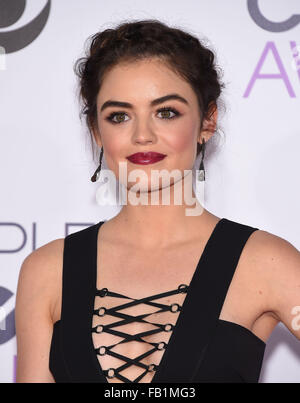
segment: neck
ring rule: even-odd
[[[128,231],[127,236],[135,239],[138,244],[147,247],[159,247],[189,239],[199,227],[203,226],[205,219],[206,211],[195,195],[192,185],[193,176],[190,170],[184,177],[168,186],[160,187],[156,190],[141,192],[138,195],[130,191],[126,192],[126,201],[121,211],[115,219],[120,223],[126,224]],[[140,200],[140,204],[136,203]]]

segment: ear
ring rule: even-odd
[[[101,135],[100,134],[97,123],[95,124],[91,124],[89,128],[93,136],[95,141],[100,148],[102,147]]]
[[[214,133],[216,129],[217,123],[218,112],[216,104],[212,101],[210,104],[206,117],[204,117],[201,131],[199,133],[198,137],[198,141],[201,145],[203,140],[204,138],[205,142],[209,140],[209,139]]]

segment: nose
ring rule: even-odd
[[[134,133],[132,137],[132,142],[135,144],[143,144],[141,145],[148,144],[154,144],[156,141],[156,136],[151,129],[147,123],[148,122],[139,122],[141,123],[137,123]]]

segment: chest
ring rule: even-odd
[[[97,358],[102,368],[121,368],[123,375],[130,379],[136,379],[144,373],[145,369],[156,363],[160,363],[166,348],[169,343],[179,317],[184,308],[184,302],[187,294],[183,292],[176,292],[181,284],[190,285],[204,251],[205,244],[198,241],[192,244],[171,248],[167,250],[143,251],[127,247],[114,246],[110,244],[103,244],[97,255],[97,289],[101,290],[105,288],[112,291],[112,295],[96,296],[94,303],[93,327],[97,330],[93,334],[93,342],[95,349],[99,348]],[[220,316],[223,319],[245,324],[250,327],[256,312],[249,310],[251,295],[245,292],[245,285],[250,283],[247,274],[247,260],[244,259],[236,269],[230,290],[227,294]],[[150,382],[153,374],[150,370],[143,378],[143,382]],[[108,350],[100,346],[109,346],[111,354],[106,354]],[[123,382],[115,379],[114,382]],[[195,306],[195,319],[197,310]]]
[[[97,288],[99,289],[108,285],[113,285],[115,290],[132,296],[141,298],[146,295],[150,295],[172,289],[182,283],[189,284],[195,271],[205,247],[204,241],[199,240],[194,242],[162,249],[142,250],[133,246],[116,244],[109,242],[102,242],[102,247],[98,249],[97,256]]]

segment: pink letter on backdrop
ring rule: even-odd
[[[256,67],[252,77],[244,94],[243,97],[248,97],[256,79],[282,79],[284,82],[289,93],[290,97],[296,97],[296,96],[289,81],[288,77],[275,45],[273,41],[269,41],[266,45],[261,57]],[[273,52],[273,55],[278,67],[280,74],[261,74],[260,72],[269,50]]]
[[[294,41],[290,41],[290,44],[294,61],[295,70],[297,70],[298,76],[300,81],[300,46],[297,46],[296,42]]]

